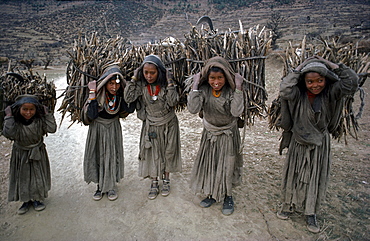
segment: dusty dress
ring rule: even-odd
[[[171,86],[160,89],[156,100],[153,100],[149,92],[148,88],[160,88],[153,85],[147,85],[142,81],[128,82],[124,92],[125,100],[129,103],[137,100],[136,108],[138,117],[143,121],[142,125],[140,141],[139,162],[139,177],[162,177],[164,172],[181,172],[182,168],[180,135],[178,119],[175,113],[175,106],[179,100],[179,96],[175,86]]]
[[[284,129],[284,133],[288,149],[287,155],[283,170],[282,195],[283,211],[288,212],[292,206],[297,211],[304,212],[305,215],[311,215],[316,214],[319,209],[320,203],[324,199],[329,178],[331,159],[330,135],[338,125],[341,115],[343,104],[342,99],[344,95],[353,94],[357,89],[357,74],[341,63],[338,69],[328,72],[333,78],[331,79],[326,76],[326,86],[324,90],[314,98],[312,106],[309,101],[307,90],[303,90],[296,85],[303,76],[298,73],[290,73],[283,80],[280,87],[280,95],[287,105],[282,110],[282,125]],[[315,71],[315,66],[310,69]]]
[[[199,87],[199,91],[192,91],[189,93],[187,106],[190,113],[194,114],[203,111],[203,130],[199,150],[193,166],[190,184],[191,189],[195,193],[201,193],[206,195],[210,195],[219,202],[224,199],[225,195],[232,196],[232,186],[241,184],[241,169],[243,164],[243,160],[242,156],[239,152],[240,148],[240,133],[237,124],[238,117],[241,115],[244,109],[244,100],[242,91],[237,90],[233,91],[229,86],[225,85],[222,89],[221,96],[217,97],[213,96],[211,87],[207,84]]]
[[[99,185],[99,189],[104,193],[115,189],[116,185],[124,176],[124,156],[122,130],[120,119],[120,115],[124,117],[133,112],[135,108],[129,108],[122,96],[117,95],[117,106],[114,111],[110,111],[108,105],[105,100],[106,96],[105,95],[106,91],[104,85],[109,79],[113,73],[113,72],[109,75],[105,75],[105,80],[97,88],[98,92],[96,100],[88,101],[86,103],[82,113],[84,124],[88,124],[89,128],[86,141],[84,157],[84,180],[88,183],[93,182]]]
[[[6,116],[4,121],[3,134],[6,137],[14,141],[10,163],[8,201],[16,201],[27,202],[31,200],[43,201],[44,199],[48,197],[48,192],[51,187],[51,176],[49,158],[42,137],[48,133],[54,133],[56,130],[56,124],[55,119],[52,113],[49,113],[42,117],[33,119],[32,123],[25,125],[15,121],[14,116]]]

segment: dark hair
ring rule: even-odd
[[[34,116],[29,120],[27,120],[21,115],[20,110],[23,104],[19,105],[16,105],[12,106],[12,111],[14,118],[15,121],[26,125],[32,123],[32,121],[36,118],[41,118],[42,115],[45,115],[45,113],[44,109],[42,105],[39,105],[32,103],[35,107],[36,108],[36,112]]]
[[[226,75],[223,69],[218,67],[212,66],[214,67],[210,67],[207,72],[207,75],[205,79],[207,81],[203,81],[203,84],[208,84],[209,86],[208,79],[211,72],[222,73],[224,75],[225,79],[225,85],[223,86],[229,86],[229,84],[227,80],[226,79]]]
[[[160,69],[162,68],[158,68],[158,66],[153,63],[149,62],[145,63],[141,67],[138,72],[138,76],[139,80],[144,81],[147,86],[148,82],[145,79],[144,75],[143,70],[145,64],[151,64],[155,66],[157,70],[158,74],[158,76],[156,82],[162,87],[166,87],[167,85],[167,81],[166,72],[162,70]]]
[[[105,84],[106,85],[111,81],[113,80],[116,81],[117,77],[118,76],[118,77],[120,81],[120,87],[117,91],[116,93],[118,93],[115,95],[123,96],[123,90],[122,81],[123,81],[120,77],[119,75],[116,75],[114,76],[113,76],[110,78],[108,80]],[[108,92],[107,89],[106,92]]]
[[[307,91],[306,82],[305,83],[305,78],[308,73],[316,73],[320,75],[321,77],[325,78],[325,87],[323,91],[323,93],[326,93],[327,87],[329,85],[328,78],[327,78],[319,73],[314,71],[309,71],[311,72],[306,72],[300,75],[297,85],[297,86],[300,90],[303,93]]]

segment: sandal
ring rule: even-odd
[[[170,193],[170,181],[169,179],[167,180],[163,180],[163,184],[161,192],[161,195],[165,197],[169,195]]]
[[[152,200],[154,199],[158,196],[159,190],[158,186],[158,182],[157,180],[153,180],[151,185],[149,195],[148,193],[148,198]]]
[[[96,190],[96,191],[93,196],[93,200],[98,201],[102,199],[103,195],[103,194],[100,190]]]
[[[117,192],[116,194],[115,190],[109,190],[109,192],[107,194],[109,200],[112,201],[116,200],[118,197]]]

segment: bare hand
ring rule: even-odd
[[[328,65],[331,69],[335,69],[340,67],[336,64],[330,61],[325,59],[322,57],[318,55],[315,55],[314,57]]]
[[[6,116],[12,116],[12,113],[11,106],[7,106],[4,111],[5,111]]]
[[[244,78],[238,73],[235,73],[235,83],[236,87],[238,90],[242,90],[242,86]]]
[[[90,81],[88,84],[88,87],[90,91],[92,91],[96,92],[96,88],[97,84],[95,80],[94,81]]]
[[[307,64],[307,62],[313,59],[317,59],[316,58],[315,56],[312,56],[306,59],[305,60],[305,61],[300,64],[295,70],[297,71],[301,71],[303,67]]]
[[[193,82],[192,89],[194,90],[198,90],[198,88],[200,81],[201,77],[200,72],[194,75],[193,76]]]

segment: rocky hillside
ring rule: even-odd
[[[90,1],[62,1],[52,0],[16,1],[2,0],[0,4],[0,57],[7,57],[13,60],[36,58],[35,64],[43,65],[41,60],[48,58],[53,58],[53,65],[65,64],[68,59],[67,50],[72,48],[73,41],[80,34],[89,34],[96,30],[101,36],[112,37],[119,35],[127,38],[130,43],[139,44],[156,41],[171,36],[184,40],[184,34],[188,33],[199,17],[206,15],[211,16],[215,28],[219,31],[235,30],[239,28],[240,19],[245,29],[257,25],[266,26],[273,21],[279,34],[276,46],[282,48],[288,41],[301,40],[303,35],[307,35],[311,37],[325,37],[340,36],[344,39],[363,39],[369,41],[370,35],[370,2],[364,0],[360,1],[332,0],[321,1],[315,0],[297,0],[290,4],[279,5],[273,0],[264,0],[247,8],[237,9],[227,6],[221,10],[216,5],[210,4],[208,0],[195,1],[191,0],[185,1]]]

